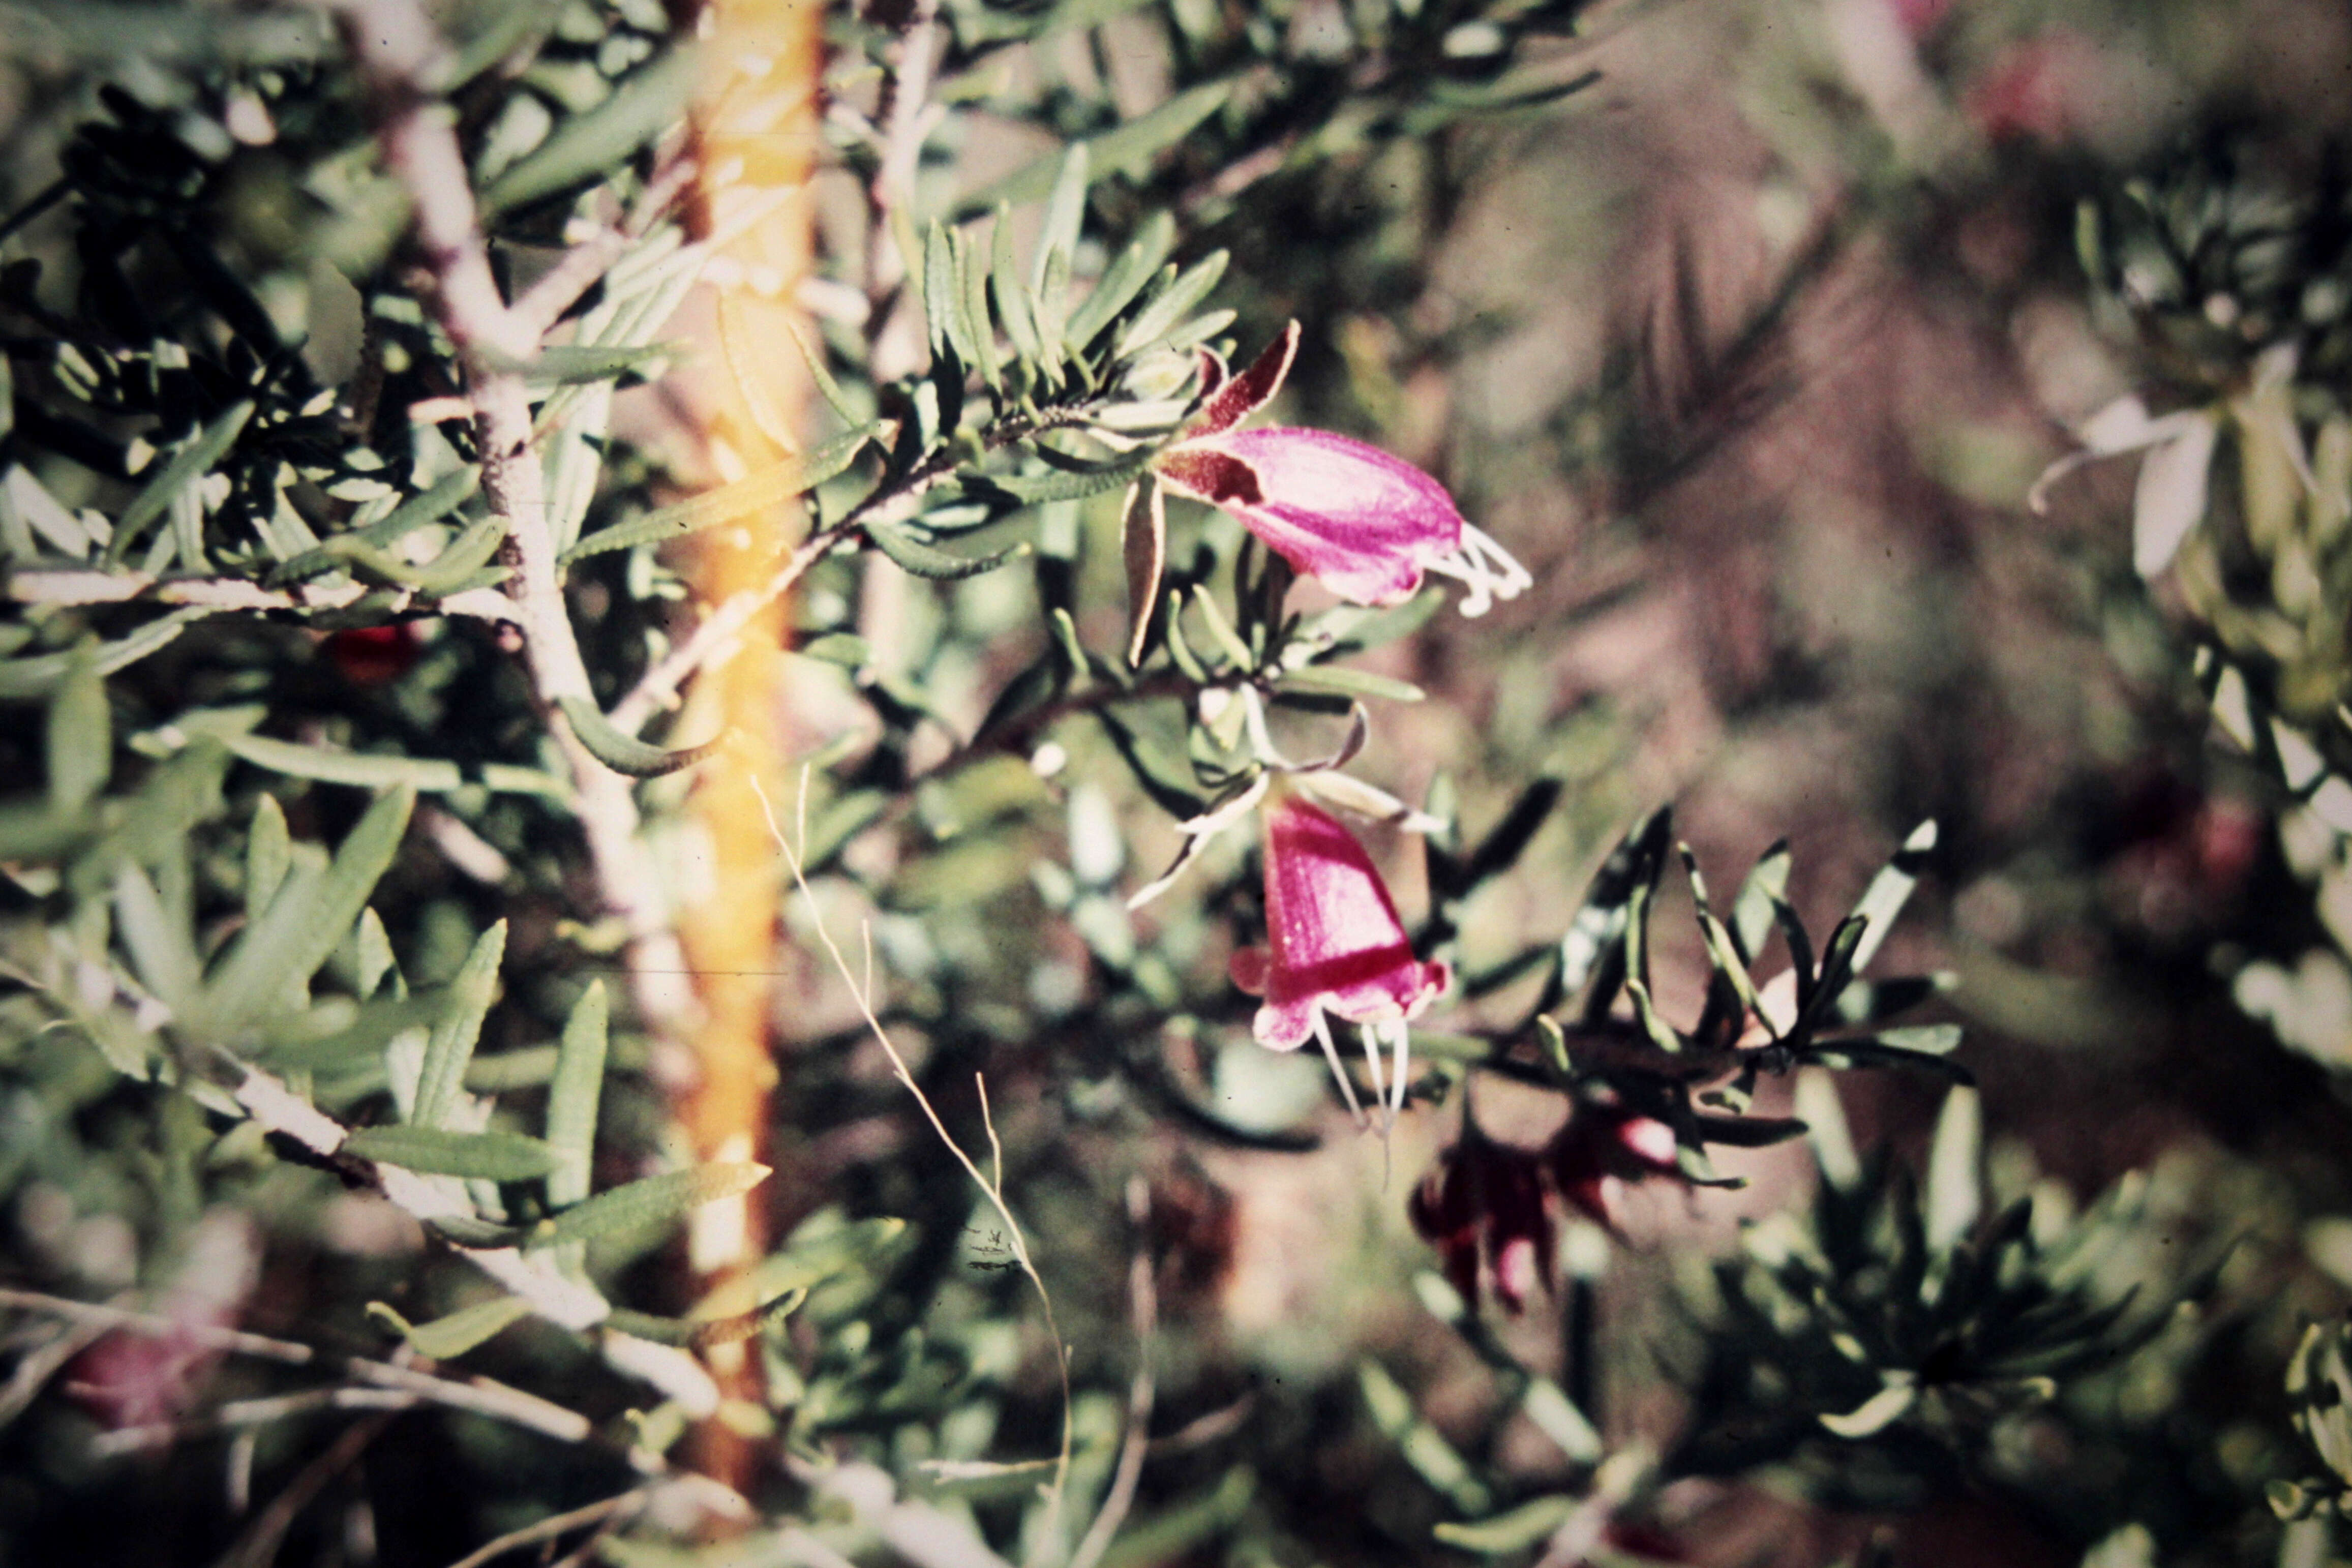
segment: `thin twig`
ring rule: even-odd
[[[365,1418],[346,1428],[331,1447],[307,1465],[271,1502],[221,1562],[220,1568],[268,1568],[296,1518],[337,1475],[352,1464],[397,1414],[386,1411]]]
[[[435,1375],[389,1363],[353,1358],[348,1363],[352,1371],[363,1379],[392,1388],[408,1391],[425,1400],[539,1431],[565,1442],[583,1442],[593,1429],[588,1419],[573,1411],[480,1374],[468,1374],[461,1381]]]
[[[1074,1441],[1074,1405],[1066,1347],[1060,1333],[1050,1294],[1031,1256],[1024,1234],[1000,1186],[992,1183],[947,1128],[875,1012],[870,990],[860,990],[856,976],[818,907],[800,850],[778,826],[772,805],[756,777],[747,776],[771,831],[792,870],[796,888],[810,909],[817,935],[837,973],[851,988],[863,1021],[889,1060],[895,1077],[915,1100],[936,1135],[982,1193],[1004,1224],[1016,1261],[1039,1299],[1047,1331],[1052,1339],[1063,1400],[1062,1432],[1050,1506],[1056,1521],[1065,1498]],[[804,768],[800,796],[800,823],[804,842],[808,774]]]
[[[642,1486],[596,1502],[541,1521],[499,1536],[452,1564],[450,1568],[476,1568],[518,1548],[556,1539],[573,1530],[631,1515],[644,1507],[650,1489]]]
[[[585,1416],[499,1382],[476,1374],[450,1378],[364,1357],[345,1357],[341,1363],[362,1382],[404,1394],[406,1403],[424,1401],[488,1416],[571,1442],[583,1441],[593,1429]],[[296,1365],[316,1364],[320,1353],[308,1344],[23,1289],[0,1288],[0,1306],[37,1312],[105,1331],[124,1331],[153,1337],[178,1337],[214,1349]],[[355,1396],[372,1392],[355,1388],[332,1388],[226,1405],[211,1417],[214,1425],[248,1425],[298,1413],[312,1405],[363,1406],[377,1401]],[[127,1428],[114,1436],[116,1446],[125,1450],[152,1445],[159,1429],[184,1436],[185,1426]]]
[[[88,1450],[93,1458],[109,1458],[126,1454],[166,1447],[193,1437],[223,1431],[242,1431],[317,1410],[334,1409],[406,1410],[423,1402],[422,1395],[406,1391],[342,1385],[232,1402],[195,1418],[121,1427],[94,1436]]]
[[[178,1337],[204,1346],[292,1364],[308,1364],[316,1359],[316,1352],[309,1345],[219,1327],[14,1288],[0,1288],[0,1306],[35,1311],[74,1322],[152,1337]]]
[[[22,1353],[5,1385],[0,1387],[0,1426],[5,1426],[31,1404],[48,1382],[80,1352],[110,1330],[98,1323],[84,1322],[58,1326],[51,1338]]]
[[[813,534],[797,546],[761,588],[734,595],[713,610],[685,640],[650,668],[607,715],[611,722],[625,733],[633,734],[670,702],[682,684],[703,668],[770,604],[791,589],[814,563],[848,538],[852,531],[847,524],[838,524]]]

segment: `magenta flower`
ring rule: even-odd
[[[1407,1065],[1406,1025],[1447,988],[1448,965],[1416,959],[1390,895],[1363,848],[1341,823],[1317,805],[1281,791],[1265,807],[1265,897],[1269,945],[1237,952],[1231,962],[1231,977],[1242,990],[1265,997],[1252,1028],[1259,1044],[1281,1051],[1296,1050],[1311,1037],[1318,1039],[1352,1109],[1357,1109],[1353,1089],[1340,1066],[1328,1029],[1328,1015],[1360,1025],[1376,1093],[1383,1092],[1379,1045],[1384,1038],[1392,1046],[1395,1073],[1391,1111],[1402,1109]]]
[[[1213,386],[1200,413],[1181,437],[1152,460],[1151,468],[1170,489],[1230,511],[1273,551],[1346,600],[1369,606],[1394,604],[1417,592],[1427,571],[1457,577],[1471,589],[1461,607],[1465,616],[1481,615],[1498,598],[1511,598],[1533,583],[1528,574],[1485,533],[1465,521],[1444,488],[1416,467],[1363,442],[1325,431],[1292,427],[1234,428],[1270,402],[1287,375],[1300,334],[1294,321],[1246,371]]]

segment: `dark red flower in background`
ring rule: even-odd
[[[413,667],[422,652],[422,644],[413,626],[398,621],[385,626],[353,628],[333,633],[325,639],[324,649],[329,661],[346,679],[358,685],[376,685],[396,679]]]
[[[1658,1119],[1596,1102],[1580,1102],[1571,1118],[1547,1147],[1545,1155],[1553,1180],[1564,1200],[1598,1223],[1613,1230],[1615,1197],[1624,1183],[1656,1176],[1681,1177],[1676,1137],[1672,1128]]]
[[[1417,1232],[1439,1250],[1446,1277],[1474,1310],[1479,1300],[1482,1254],[1492,1272],[1496,1297],[1514,1314],[1522,1310],[1531,1286],[1539,1283],[1549,1292],[1553,1279],[1554,1234],[1543,1184],[1542,1164],[1538,1153],[1497,1143],[1473,1131],[1445,1153],[1409,1200],[1409,1216]]]

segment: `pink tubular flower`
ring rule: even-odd
[[[1377,606],[1400,602],[1418,590],[1427,571],[1457,577],[1470,588],[1461,611],[1473,617],[1532,584],[1529,574],[1481,531],[1466,522],[1442,485],[1412,465],[1360,441],[1325,431],[1277,426],[1240,432],[1234,427],[1263,408],[1278,392],[1295,356],[1300,331],[1294,321],[1246,371],[1213,386],[1200,413],[1181,437],[1152,460],[1152,469],[1170,490],[1226,510],[1292,565],[1352,603]]]
[[[1407,1062],[1405,1025],[1449,985],[1448,966],[1416,959],[1389,893],[1363,848],[1341,823],[1317,805],[1279,791],[1265,807],[1265,892],[1268,945],[1234,953],[1231,975],[1240,989],[1265,998],[1254,1021],[1254,1037],[1267,1047],[1288,1052],[1318,1037],[1353,1109],[1356,1098],[1329,1037],[1328,1014],[1365,1026],[1365,1050],[1378,1093],[1383,1077],[1376,1044],[1383,1036],[1391,1043],[1396,1065],[1392,1110],[1402,1109]]]

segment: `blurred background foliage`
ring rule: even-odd
[[[823,523],[937,479],[919,507],[814,564],[776,655],[797,759],[814,897],[779,890],[774,1121],[755,1194],[782,1238],[747,1300],[697,1303],[667,1187],[524,1257],[588,1283],[646,1344],[749,1347],[761,1399],[703,1410],[593,1338],[510,1310],[445,1243],[479,1247],[685,1166],[657,1029],[631,1006],[564,759],[482,603],[502,582],[462,389],[373,114],[324,14],[304,6],[16,0],[0,8],[0,1556],[9,1561],[453,1563],[500,1533],[589,1510],[516,1552],[626,1563],[2322,1563],[2351,1482],[2341,1322],[2352,1289],[2352,411],[2345,406],[2352,24],[2308,0],[883,0],[825,13],[814,264],[793,288],[827,384],[803,437]],[[1251,773],[1201,686],[1264,689],[1277,737],[1326,752],[1371,707],[1353,767],[1432,831],[1367,830],[1425,956],[1459,985],[1419,1035],[1415,1107],[1382,1139],[1358,1137],[1317,1061],[1258,1047],[1224,958],[1263,929],[1245,826],[1211,844],[1186,880],[1131,914],[1125,897]],[[1171,507],[1170,588],[1131,702],[1117,466],[1164,436],[1207,342],[1241,363],[1294,318],[1304,327],[1283,421],[1351,432],[1434,471],[1537,584],[1477,622],[1433,594],[1375,619],[1292,585],[1206,509]],[[724,318],[649,224],[541,359],[543,443],[582,653],[607,710],[688,635],[683,555],[730,355]],[[659,191],[692,81],[687,7],[466,0],[439,7],[453,110],[504,283],[543,278],[583,233]],[[382,1175],[268,1135],[236,1096],[257,1063],[465,1205],[437,1238],[375,1191]],[[868,921],[873,1001],[946,1126],[972,1150],[1001,1137],[1009,1234],[893,1077],[816,943]],[[679,1481],[698,1419],[761,1447],[748,1518]],[[1796,942],[1867,975],[1749,1023]],[[1067,1483],[1045,1496],[1066,1407],[1045,1326],[1019,1269],[1033,1253],[1069,1351]],[[1136,289],[1059,345],[1025,348],[1014,318]],[[421,1365],[553,1403],[457,1405],[397,1382]],[[1079,411],[1097,443],[1055,450],[1014,433],[1020,403]],[[675,859],[690,773],[637,788],[655,846]],[[918,37],[934,66],[918,157],[895,98]],[[123,1333],[54,1303],[110,1303],[173,1326]],[[587,1122],[551,1087],[603,1053]],[[231,1327],[314,1354],[216,1352]]]

